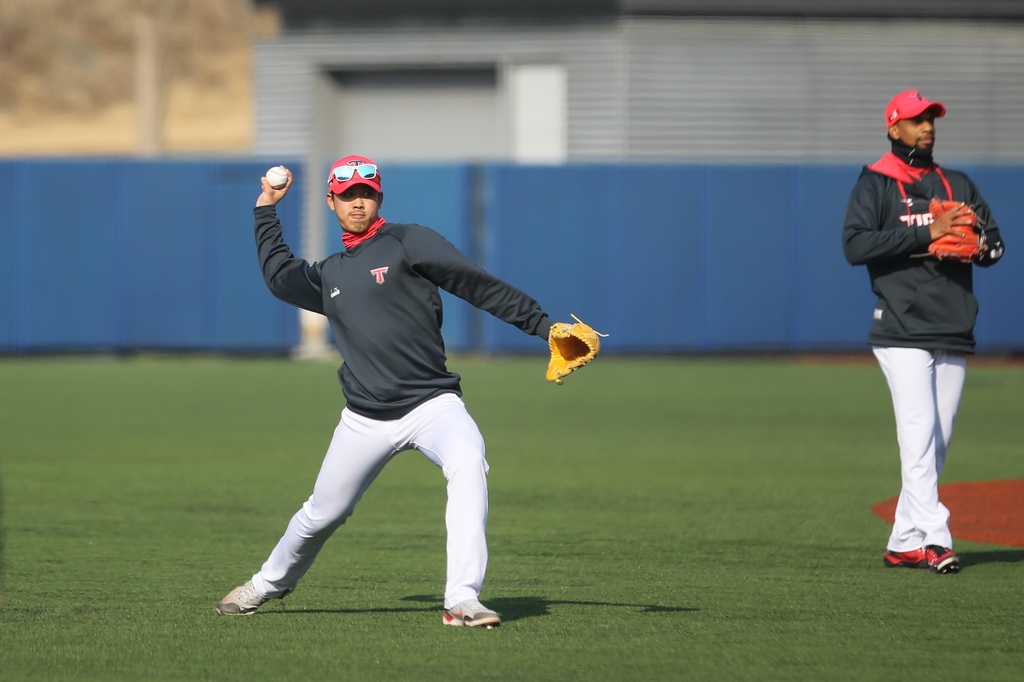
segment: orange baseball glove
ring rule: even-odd
[[[966,263],[972,262],[982,257],[987,252],[987,240],[984,232],[978,224],[977,216],[973,210],[967,207],[970,212],[967,217],[971,220],[971,225],[962,225],[953,227],[960,232],[944,234],[933,241],[928,248],[928,253],[939,260],[951,259]],[[950,211],[966,206],[963,202],[945,201],[933,198],[929,206],[932,216],[936,218]]]

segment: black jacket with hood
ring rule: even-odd
[[[447,392],[462,396],[459,375],[447,369],[445,348],[441,332],[443,316],[439,287],[531,335],[547,340],[552,322],[533,298],[477,266],[438,233],[420,225],[385,223],[373,237],[313,264],[294,256],[284,239],[275,206],[258,206],[254,210],[258,255],[266,283],[275,297],[299,307],[328,317],[336,345],[344,360],[337,373],[350,410],[377,420],[398,420],[423,402]]]
[[[901,150],[899,142],[894,142],[894,151],[863,170],[849,198],[842,234],[844,253],[851,265],[867,265],[873,291],[878,297],[868,341],[871,345],[905,347],[972,353],[975,347],[974,328],[979,305],[973,293],[973,265],[949,260],[940,261],[926,254],[931,241],[929,226],[933,219],[928,206],[933,197],[965,202],[975,210],[987,236],[989,250],[976,264],[985,268],[995,263],[1003,254],[1002,239],[989,207],[972,181],[963,172],[943,169],[927,158],[924,163]]]

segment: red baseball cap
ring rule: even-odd
[[[369,186],[382,193],[380,173],[376,163],[366,157],[354,155],[350,155],[335,161],[330,170],[328,178],[328,189],[331,193],[340,194],[350,187],[361,184]],[[345,169],[340,171],[336,169]]]
[[[916,90],[906,90],[893,97],[886,108],[885,116],[887,129],[900,120],[915,118],[928,109],[936,108],[935,117],[943,117],[946,113],[946,107],[939,101],[932,102],[925,98]]]

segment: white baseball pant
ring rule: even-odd
[[[966,356],[958,353],[909,348],[875,346],[873,351],[887,380],[891,392],[896,422],[901,464],[902,487],[895,512],[895,521],[887,548],[892,551],[905,552],[931,545],[953,548],[949,526],[949,511],[938,499],[938,480],[944,465],[965,379]]]
[[[313,493],[291,520],[283,536],[261,569],[252,579],[256,591],[265,598],[279,597],[292,590],[310,567],[326,541],[351,514],[360,498],[391,458],[403,450],[417,449],[441,469],[448,482],[448,499],[446,512],[447,542],[447,579],[444,606],[450,608],[464,600],[477,598],[482,587],[488,558],[485,530],[488,509],[486,477],[488,470],[483,439],[476,424],[457,395],[443,394],[422,404],[401,419],[388,421],[374,420],[344,409],[314,486]]]

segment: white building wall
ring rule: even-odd
[[[623,154],[622,138],[624,109],[619,88],[608,84],[621,81],[624,74],[620,35],[614,23],[581,26],[561,25],[527,29],[495,26],[434,28],[362,29],[357,32],[299,33],[257,43],[254,62],[254,80],[257,93],[255,153],[273,155],[306,155],[314,144],[310,132],[314,126],[313,86],[316,72],[326,70],[347,70],[373,66],[440,68],[493,65],[497,67],[505,108],[509,107],[508,87],[511,70],[518,66],[551,65],[566,69],[566,145],[569,158],[605,158]],[[506,143],[505,159],[512,153]]]

